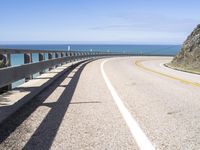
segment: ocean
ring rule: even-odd
[[[180,49],[182,47],[179,45],[108,45],[104,45],[90,44],[92,45],[86,44],[71,44],[73,45],[68,44],[64,45],[65,44],[51,44],[35,45],[37,44],[31,45],[27,45],[29,44],[23,45],[18,45],[0,45],[0,48],[21,49],[25,49],[44,50],[68,50],[68,46],[70,46],[70,50],[75,51],[91,51],[89,50],[97,51],[101,51],[120,52],[125,52],[137,54],[143,54],[162,55],[176,55]],[[15,55],[12,55],[11,58],[11,64],[14,65],[18,65],[23,64],[23,56],[19,54]],[[36,54],[34,55],[33,56],[33,62],[39,61],[38,60],[38,55]]]
[[[71,51],[91,51],[89,50],[97,51],[122,52],[127,53],[140,54],[163,55],[176,55],[179,51],[181,47],[181,45],[122,45],[100,44],[102,45],[96,44],[65,44],[67,45],[61,44],[44,44],[40,45],[35,44],[31,45],[28,44],[24,45],[18,45],[20,44],[15,45],[11,44],[13,45],[0,45],[0,48],[21,49],[25,49],[25,50],[29,49],[40,50],[66,50],[67,52],[69,45]],[[24,60],[23,59],[23,55],[21,54],[15,54],[11,55],[11,65],[13,66],[17,66],[23,64]],[[25,82],[24,81],[23,79],[12,84],[13,87],[15,87]],[[33,54],[33,62],[37,62],[38,60],[38,56],[37,54]],[[38,75],[39,74],[35,74],[34,77],[37,77]],[[47,54],[45,57],[47,58]]]

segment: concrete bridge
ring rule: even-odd
[[[4,87],[4,93],[0,95],[0,149],[78,149],[180,149],[200,149],[199,117],[200,113],[200,105],[199,100],[200,76],[167,68],[164,64],[170,62],[173,57],[149,56],[134,56],[130,54],[90,52],[41,51],[0,50],[1,56],[5,61],[10,59],[10,54],[19,53],[23,53],[25,65],[9,67],[0,69],[0,88]],[[26,82],[18,87],[11,90],[11,84],[15,81],[26,77]],[[31,54],[38,53],[39,62],[31,63]],[[40,71],[40,75],[35,78],[31,76]],[[45,53],[48,53],[48,60],[44,59]]]

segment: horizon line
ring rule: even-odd
[[[5,44],[12,45],[35,45],[39,44],[44,45],[48,44],[49,45],[59,44],[74,45],[99,45],[97,44],[102,45],[183,45],[180,43],[174,43],[168,42],[170,43],[164,42],[157,42],[159,43],[153,42],[125,42],[109,41],[0,41],[0,45],[7,45]]]

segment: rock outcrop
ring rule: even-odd
[[[186,41],[184,43],[182,47],[180,52],[175,56],[170,65],[172,67],[183,70],[187,71],[198,72],[199,74],[200,70],[200,25],[198,25],[194,30],[188,37]]]

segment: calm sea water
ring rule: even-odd
[[[25,49],[52,50],[66,50],[67,52],[68,46],[70,46],[71,50],[76,51],[90,51],[91,49],[94,51],[102,51],[121,52],[129,52],[137,54],[146,54],[165,55],[176,55],[179,50],[180,50],[181,46],[179,45],[93,45],[78,45],[80,44],[73,45],[68,45],[60,44],[54,45],[51,44],[47,45],[0,45],[0,48],[10,48]],[[12,55],[11,61],[12,65],[18,65],[23,64],[23,55],[18,54],[16,55]],[[33,56],[33,60],[34,62],[38,61],[38,55],[36,54],[34,55]]]
[[[24,49],[45,50],[68,50],[68,46],[70,46],[70,50],[75,51],[91,51],[89,50],[97,51],[101,51],[120,52],[127,52],[137,54],[143,54],[162,55],[176,55],[180,49],[182,47],[179,45],[96,45],[94,44],[90,45],[86,44],[82,45],[78,44],[74,45],[55,44],[41,45],[37,45],[33,44],[35,45],[0,45],[0,48],[20,49]],[[12,55],[11,56],[11,65],[14,66],[23,64],[24,60],[23,59],[23,55],[21,54],[14,54]],[[19,85],[25,81],[23,80],[21,80],[13,84],[13,87],[15,87]],[[33,54],[33,62],[37,62],[38,60],[38,56],[37,54]],[[38,76],[38,74],[35,74],[34,77]],[[46,57],[47,59],[47,54]]]

